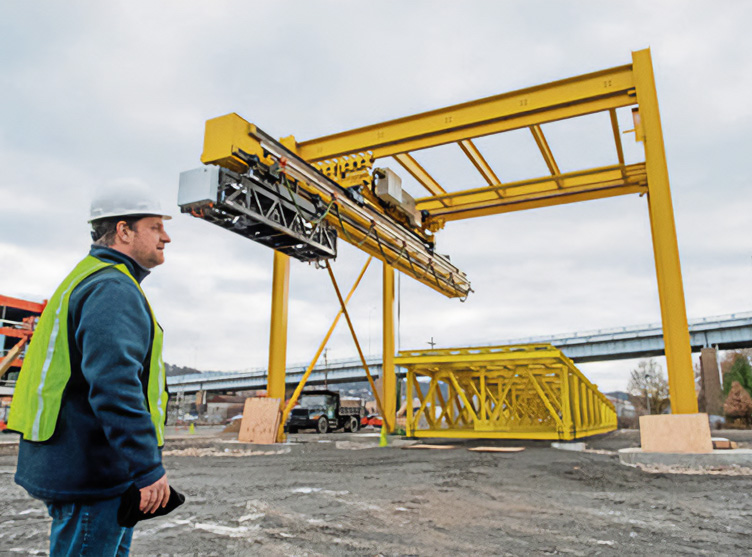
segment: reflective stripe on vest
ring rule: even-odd
[[[8,428],[21,433],[25,440],[41,442],[50,439],[56,427],[64,390],[70,378],[71,372],[68,331],[68,309],[71,293],[83,280],[107,267],[113,267],[128,276],[146,299],[142,289],[125,265],[108,263],[88,255],[74,269],[60,285],[48,303],[40,318],[27,350],[16,385],[8,419]],[[165,386],[165,372],[162,357],[163,333],[147,300],[154,327],[147,391],[147,405],[159,447],[164,444],[164,426],[168,395]]]

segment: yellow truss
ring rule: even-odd
[[[549,344],[525,345],[401,352],[394,364],[407,368],[407,406],[406,435],[416,437],[536,439],[571,440],[616,430],[617,418],[613,405],[574,365],[561,351]],[[413,401],[417,398],[421,404],[415,409]]]

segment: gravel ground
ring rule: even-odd
[[[558,555],[752,555],[752,541],[748,533],[752,507],[752,475],[689,475],[646,472],[620,464],[614,450],[639,444],[638,432],[622,431],[587,441],[592,452],[558,451],[545,442],[455,441],[451,450],[403,450],[411,442],[394,437],[387,448],[378,448],[378,434],[298,434],[287,445],[255,446],[239,444],[212,430],[205,436],[171,438],[166,446],[165,461],[171,483],[186,494],[188,503],[169,516],[140,523],[135,532],[132,555],[469,555]],[[15,462],[14,448],[6,446],[0,452],[0,555],[46,554],[49,520],[43,507],[12,482]],[[466,450],[477,445],[525,446],[519,453],[479,453]],[[750,432],[713,432],[752,446]]]

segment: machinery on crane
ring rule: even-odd
[[[408,275],[449,297],[466,298],[472,289],[466,275],[435,250],[435,229],[424,222],[427,212],[417,210],[415,200],[402,188],[400,176],[389,168],[373,168],[373,156],[365,154],[312,164],[303,160],[285,145],[234,113],[207,121],[202,160],[207,166],[181,173],[178,202],[182,211],[215,224],[302,261],[319,261],[336,258],[336,239],[341,238]]]

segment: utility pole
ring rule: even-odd
[[[646,396],[647,414],[650,415],[651,413],[650,397],[649,388],[649,381],[650,377],[651,377],[649,373],[645,373],[646,389]]]
[[[435,343],[433,338],[432,336],[429,342],[428,340],[428,343],[431,347],[431,349],[434,349],[436,342]]]
[[[323,354],[325,365],[324,371],[325,381],[325,389],[328,389],[328,347],[324,349]]]

